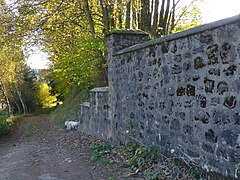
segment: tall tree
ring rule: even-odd
[[[121,29],[140,29],[149,32],[154,37],[160,37],[170,34],[178,28],[179,23],[183,29],[182,23],[186,21],[186,17],[193,8],[197,9],[196,4],[199,0],[193,0],[190,3],[184,4],[183,0],[72,0],[70,1],[56,0],[49,1],[45,0],[40,1],[36,0],[15,0],[10,7],[10,11],[15,12],[16,16],[15,20],[19,34],[27,40],[34,39],[34,41],[42,45],[44,51],[49,53],[52,64],[53,79],[58,86],[60,91],[66,93],[70,91],[73,86],[83,86],[89,88],[98,85],[102,86],[107,85],[107,63],[105,51],[104,35],[116,28]],[[195,20],[199,19],[196,14],[191,14],[196,16]]]

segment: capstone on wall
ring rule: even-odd
[[[195,162],[210,171],[215,171],[225,175],[239,177],[239,172],[237,172],[237,165],[240,161],[240,39],[240,20],[238,16],[226,20],[192,29],[192,30],[144,43],[141,42],[148,40],[147,34],[130,31],[130,34],[117,32],[110,34],[107,38],[109,65],[109,110],[108,115],[112,138],[121,141],[126,141],[129,137],[142,142],[159,146],[164,154],[168,156],[173,156],[182,157],[186,160]],[[134,45],[135,47],[125,48],[127,44]],[[143,44],[136,45],[139,42]]]

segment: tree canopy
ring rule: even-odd
[[[50,74],[48,74],[49,84],[54,87],[53,91],[65,95],[69,93],[73,87],[91,88],[94,86],[103,86],[107,85],[107,64],[105,44],[105,35],[111,31],[117,29],[139,29],[148,32],[152,38],[160,37],[201,24],[201,19],[200,12],[197,5],[203,0],[190,0],[186,1],[180,0],[67,0],[16,0],[8,1],[8,5],[2,0],[0,0],[0,64],[4,67],[0,71],[1,76],[0,81],[3,93],[5,92],[4,100],[9,106],[15,102],[21,111],[28,111],[24,107],[21,89],[23,83],[30,83],[25,76],[30,74],[24,64],[25,59],[23,53],[23,48],[33,44],[39,46],[48,54],[53,65],[49,68]],[[31,82],[33,87],[34,82]]]

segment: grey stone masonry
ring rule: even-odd
[[[231,177],[240,178],[238,167],[240,163],[240,16],[233,17],[198,27],[162,38],[150,40],[148,34],[141,31],[116,31],[107,36],[109,88],[96,88],[92,90],[90,102],[81,105],[81,130],[118,142],[123,142],[132,139],[148,144],[158,146],[163,154],[170,157],[180,157],[187,161],[196,163],[208,171],[213,171]]]
[[[99,88],[95,88],[90,91],[90,102],[85,102],[81,104],[80,111],[80,130],[93,135],[99,136],[105,139],[109,139],[109,135],[111,135],[110,130],[110,124],[108,116],[108,111],[109,107],[108,102],[108,87],[101,87]]]

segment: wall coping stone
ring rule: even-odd
[[[107,37],[113,34],[126,35],[150,35],[148,33],[141,30],[114,30],[110,32],[111,33],[106,34],[106,38]]]
[[[168,41],[172,41],[178,39],[195,34],[200,33],[204,31],[215,29],[222,26],[240,21],[240,14],[238,15],[224,19],[210,23],[193,28],[192,28],[188,30],[177,33],[167,36],[148,41],[140,44],[137,44],[119,51],[112,55],[115,56],[116,56],[131,52],[137,50],[145,48],[149,46],[151,46],[163,43]]]
[[[90,102],[85,102],[81,104],[81,106],[88,107],[92,106],[91,105]]]
[[[98,87],[96,88],[95,88],[89,91],[92,92],[109,92],[109,87]]]

